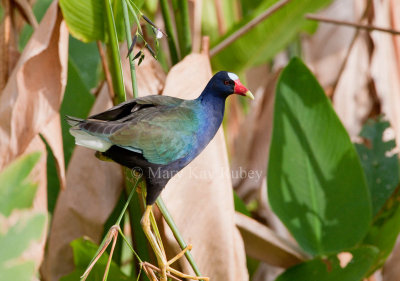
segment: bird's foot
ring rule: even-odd
[[[209,277],[203,277],[193,276],[186,274],[174,269],[167,265],[167,269],[166,276],[172,280],[181,281],[183,280],[179,278],[181,278],[193,280],[200,280],[209,281]],[[143,268],[146,274],[150,279],[152,281],[162,281],[163,279],[162,274],[162,270],[158,267],[154,266],[154,265],[147,262],[142,262],[141,265]],[[154,273],[156,272],[160,275],[160,279],[158,279],[157,275]]]
[[[167,272],[168,270],[169,274],[171,274],[181,278],[193,280],[199,280],[207,281],[211,280],[207,277],[201,276],[196,276],[185,274],[168,266],[167,268]]]
[[[172,264],[182,257],[183,257],[186,252],[191,250],[192,249],[192,245],[190,244],[187,246],[179,253],[173,258],[168,261],[167,264],[167,272],[168,272],[182,278],[194,280],[200,280],[209,281],[209,278],[207,277],[201,277],[185,274],[177,270],[173,269],[170,265]]]
[[[192,245],[190,244],[188,245],[179,253],[173,258],[167,262],[167,265],[170,266],[172,264],[184,255],[186,252],[191,250],[192,249]]]
[[[159,267],[151,266],[147,263],[143,263],[142,265],[148,268],[143,267],[148,277],[153,281],[167,281],[167,276],[174,275],[178,277],[183,278],[194,280],[200,280],[209,281],[209,277],[200,277],[188,275],[181,272],[172,268],[170,265],[177,261],[179,258],[183,257],[186,252],[192,248],[190,244],[173,258],[169,261],[167,260],[160,236],[153,233],[151,229],[152,206],[146,206],[146,209],[141,221],[142,226],[145,234],[153,250],[156,257],[157,261]],[[156,270],[159,274],[160,279],[158,280],[154,272]],[[174,280],[180,280],[179,278]]]
[[[152,264],[147,262],[142,262],[141,265],[147,276],[151,281],[160,281],[155,273],[156,272],[160,274],[161,272],[160,268],[159,268]],[[171,279],[174,280],[179,281],[183,281],[169,273],[166,273],[166,276]],[[162,280],[162,277],[161,278]]]

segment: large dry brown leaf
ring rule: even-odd
[[[368,86],[369,80],[369,56],[366,36],[360,34],[356,40],[350,54],[345,68],[337,85],[333,101],[335,110],[351,137],[357,136],[360,132],[363,124],[367,118],[371,109],[372,103],[370,99]]]
[[[44,127],[41,131],[41,134],[51,149],[53,154],[56,161],[55,161],[57,172],[59,178],[60,184],[61,189],[64,189],[66,185],[65,168],[63,145],[61,126],[60,114],[58,112]]]
[[[21,258],[26,259],[33,260],[35,264],[35,269],[38,270],[44,256],[44,252],[47,235],[48,224],[47,209],[47,164],[46,166],[47,155],[46,146],[38,134],[35,138],[33,138],[24,152],[24,154],[28,154],[32,152],[39,151],[41,152],[41,158],[35,166],[30,175],[30,179],[34,182],[38,184],[38,187],[34,199],[32,213],[41,213],[46,215],[46,220],[45,227],[42,231],[42,234],[40,239],[31,244],[27,251],[24,252]]]
[[[400,105],[400,72],[399,41],[398,36],[394,36],[387,33],[379,32],[373,32],[371,35],[375,49],[371,61],[371,74],[375,83],[377,94],[381,102],[383,112],[389,120],[395,132],[397,147],[400,143],[400,113],[399,109]],[[384,1],[374,1],[375,15],[374,25],[382,27],[393,28],[399,30],[400,26],[398,21],[399,15],[400,5],[398,1],[391,2],[388,0]],[[397,10],[397,14],[393,13]]]
[[[192,253],[203,275],[208,276],[213,280],[240,281],[248,280],[248,276],[243,241],[238,230],[235,225],[235,216],[231,180],[226,148],[222,129],[220,129],[215,137],[201,154],[190,164],[175,176],[168,184],[163,192],[162,196],[180,231],[187,243],[193,244]],[[192,54],[172,68],[168,76],[163,94],[188,99],[197,97],[204,88],[211,76],[211,70],[208,56],[201,54]],[[174,247],[174,253],[167,251],[168,257],[178,252],[178,248],[168,226],[164,225],[169,242]],[[180,264],[185,272],[192,272],[186,260],[181,259]]]
[[[146,59],[138,67],[136,64],[136,77],[138,85],[139,92],[139,96],[143,96],[161,94],[162,90],[164,86],[166,75],[161,66],[152,56],[148,50],[144,49],[143,51],[145,55]],[[123,44],[120,49],[123,60],[122,66],[123,70],[124,81],[128,99],[133,97],[132,90],[132,86],[130,70],[130,66],[128,62],[129,58],[127,56],[127,45]],[[136,54],[140,50],[138,47],[134,47],[133,53]]]
[[[280,237],[273,231],[264,225],[251,218],[236,212],[235,218],[236,223],[241,233],[245,243],[246,254],[258,260],[263,261],[271,265],[287,268],[299,263],[307,259],[307,255],[299,248],[290,242]]]
[[[273,112],[275,85],[280,71],[269,73],[267,69],[263,68],[256,72],[251,72],[251,76],[262,82],[257,91],[256,100],[252,103],[251,108],[249,113],[241,124],[238,136],[235,140],[235,152],[232,157],[232,168],[233,172],[239,175],[241,170],[256,172],[255,176],[249,177],[243,177],[239,176],[233,179],[235,189],[239,196],[247,202],[254,198],[258,198],[260,193],[259,189],[266,175],[267,163],[269,151],[270,138],[272,130]]]
[[[318,30],[311,36],[305,37],[302,41],[302,49],[304,53],[304,58],[307,63],[312,69],[321,85],[326,89],[332,87],[339,73],[340,68],[355,33],[355,28],[347,27],[325,23],[319,23]],[[336,0],[326,9],[320,12],[319,15],[338,20],[357,21],[361,16],[361,10],[356,5],[355,1],[341,0]]]
[[[34,29],[37,29],[38,25],[38,23],[35,16],[33,12],[31,2],[30,4],[28,0],[14,0],[20,13],[21,13],[21,17],[27,21]],[[19,30],[21,29],[20,27]]]
[[[63,97],[66,81],[68,46],[68,32],[56,2],[49,8],[38,29],[33,35],[24,50],[0,97],[0,156],[0,169],[12,160],[23,153],[34,138],[48,126],[57,115]],[[54,143],[51,147],[55,153],[60,170],[63,169],[64,162],[62,150],[62,143]],[[59,124],[51,124],[55,132],[46,131],[46,135],[58,138],[60,133]]]
[[[10,216],[6,217],[0,214],[0,220],[1,230],[6,232],[9,227],[14,226],[18,223],[23,223],[28,218],[38,215],[44,216],[46,220],[42,229],[36,229],[42,233],[38,240],[31,241],[29,245],[18,258],[18,262],[33,262],[36,272],[42,262],[47,234],[47,192],[46,185],[47,181],[46,166],[46,146],[38,135],[31,142],[28,146],[24,154],[27,154],[40,151],[41,153],[41,157],[34,167],[29,176],[30,181],[38,185],[32,208],[20,210],[14,210]]]
[[[98,242],[103,231],[103,226],[113,209],[119,197],[123,184],[122,168],[115,163],[99,161],[94,155],[94,151],[83,147],[77,146],[71,157],[67,172],[67,188],[60,192],[54,212],[45,261],[42,268],[42,274],[45,280],[56,280],[74,270],[72,252],[70,242],[85,235]],[[105,85],[100,93],[92,110],[91,114],[97,113],[110,108],[112,104]]]
[[[86,235],[96,242],[100,242],[104,224],[113,210],[119,198],[124,182],[121,166],[114,163],[100,161],[94,155],[94,151],[83,147],[76,147],[69,163],[67,173],[67,189],[60,193],[54,213],[53,219],[45,261],[42,268],[44,279],[48,281],[54,281],[71,272],[74,268],[72,252],[69,242]],[[165,75],[156,61],[148,54],[147,58],[137,70],[139,93],[158,94],[164,83]],[[111,107],[112,103],[107,90],[107,85],[104,85],[92,109],[91,114],[103,111]],[[123,65],[126,87],[130,88],[129,68],[125,59]],[[122,53],[122,58],[126,58],[126,54]]]
[[[11,5],[10,1],[4,1],[2,6],[3,10],[3,17],[2,21],[0,25],[0,59],[2,63],[0,65],[0,92],[4,88],[7,82],[9,74],[10,56],[10,47],[12,38],[10,38],[12,35],[12,27],[13,29],[11,18]]]
[[[41,157],[31,174],[32,181],[39,183],[33,206],[33,212],[47,213],[47,196],[46,147],[38,133],[45,128],[49,129],[46,134],[53,137],[61,142],[51,144],[58,161],[61,175],[64,168],[64,161],[62,149],[61,134],[58,116],[58,112],[66,84],[68,32],[60,14],[56,1],[48,10],[39,27],[33,35],[25,48],[0,97],[0,156],[0,170],[18,156],[35,151],[41,151]],[[38,269],[42,259],[47,232],[44,230],[40,241],[31,245],[29,252],[23,253],[25,258],[33,259]]]
[[[363,124],[371,109],[371,103],[368,91],[369,73],[369,58],[367,34],[364,32],[360,32],[352,48],[346,63],[344,70],[340,72],[355,33],[355,29],[351,27],[347,27],[331,24],[321,23],[316,33],[312,36],[304,41],[303,47],[306,61],[327,93],[334,94],[333,104],[341,120],[351,136],[357,136]],[[341,20],[348,20],[356,22],[361,18],[366,6],[366,1],[362,0],[349,1],[345,0],[337,0],[327,9],[320,14],[326,17]],[[331,89],[335,84],[339,77],[339,81],[335,89]]]
[[[400,262],[400,240],[398,237],[396,244],[392,253],[385,264],[382,271],[382,280],[385,281],[399,281],[400,279],[400,270],[399,266]]]
[[[252,281],[274,281],[280,274],[284,272],[284,269],[279,267],[272,266],[266,263],[261,262],[254,273],[252,277]]]

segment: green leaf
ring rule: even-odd
[[[273,128],[268,171],[268,190],[269,200],[273,210],[283,222],[303,249],[313,255],[322,255],[354,247],[365,235],[371,221],[371,207],[369,195],[361,165],[354,147],[348,135],[333,109],[331,104],[313,75],[301,61],[295,58],[289,64],[282,73],[277,85]]]
[[[20,157],[4,169],[0,175],[0,218],[2,222],[0,226],[0,281],[18,280],[32,280],[35,273],[35,264],[33,261],[21,258],[21,255],[30,247],[32,242],[39,239],[42,235],[44,229],[46,217],[44,214],[32,214],[30,210],[13,213],[12,220],[8,220],[1,215],[8,217],[14,209],[26,209],[31,207],[38,186],[29,181],[28,176],[41,156],[40,152],[36,152]]]
[[[99,71],[101,70],[100,63],[100,58],[96,44],[95,42],[88,43],[84,43],[70,36],[69,41],[69,52],[68,71],[67,84],[60,111],[61,119],[61,124],[63,136],[63,144],[66,168],[68,164],[75,145],[74,138],[69,132],[70,126],[63,120],[66,115],[75,116],[85,118],[88,114],[94,102],[94,96],[88,91],[97,86],[100,75]],[[53,213],[59,192],[60,185],[56,165],[53,154],[46,142],[47,154],[47,186],[48,212]]]
[[[40,152],[36,152],[19,158],[4,169],[0,175],[0,213],[7,217],[9,216],[14,209],[22,209],[31,208],[33,200],[38,185],[30,182],[27,178],[40,157]]]
[[[101,67],[101,62],[97,46],[95,42],[88,43],[84,43],[70,36],[69,41],[69,57],[76,67],[76,71],[77,70],[82,81],[85,85],[88,91],[89,90],[97,86],[99,80]]]
[[[358,153],[365,173],[371,196],[372,210],[373,215],[376,215],[396,188],[399,182],[399,167],[397,155],[387,156],[387,153],[394,149],[396,144],[394,140],[384,142],[382,138],[385,130],[390,127],[389,122],[378,120],[368,120],[364,126],[360,134],[366,141],[364,144],[355,144]]]
[[[219,32],[220,26],[219,26],[215,0],[202,0],[202,6],[203,12],[201,21],[203,34],[209,36],[211,42],[215,42],[219,40],[221,36]],[[237,12],[238,8],[237,5],[236,0],[222,0],[221,3],[222,21],[222,25],[227,32],[232,29],[238,21],[237,16]],[[251,4],[255,3],[258,5],[257,1],[251,1],[245,0],[244,2]]]
[[[267,2],[264,0],[255,0],[251,1],[245,0],[240,0],[242,14],[244,17],[250,15],[258,10],[256,10],[263,2]]]
[[[71,242],[74,257],[75,271],[61,278],[60,281],[73,281],[80,280],[80,276],[84,273],[87,267],[90,263],[93,257],[96,253],[98,246],[92,242],[83,238],[79,238]],[[91,271],[86,281],[102,281],[107,262],[108,254],[104,253],[97,262]],[[108,280],[134,280],[130,278],[123,273],[121,271],[114,261],[111,261],[111,264],[108,277]]]
[[[384,206],[375,218],[373,224],[370,229],[363,243],[376,246],[379,250],[379,253],[373,265],[370,270],[371,274],[383,265],[388,257],[392,251],[394,247],[398,236],[400,232],[400,188],[398,188],[395,193],[391,196]]]
[[[47,158],[47,164],[46,162],[47,170],[47,208],[50,213],[53,214],[57,200],[60,188],[60,184],[55,161],[54,155],[50,147],[45,141],[46,140],[42,139],[46,144]]]
[[[203,0],[202,3],[202,32],[206,35],[210,37],[210,42],[215,42],[220,38],[218,30],[218,24],[216,12],[215,4],[214,0]]]
[[[299,31],[304,27],[306,20],[304,17],[306,13],[314,12],[329,4],[333,0],[322,0],[318,1],[312,0],[299,0],[292,1],[263,21],[212,58],[213,69],[228,69],[231,71],[240,73],[242,70],[254,65],[260,64],[268,61],[291,42]],[[246,17],[217,42],[212,45],[215,46],[227,37],[277,2],[279,0],[264,0],[250,15]]]
[[[0,258],[0,265],[1,263],[5,268],[9,262],[14,259],[18,259],[23,252],[29,247],[32,240],[38,240],[41,236],[44,229],[45,218],[46,218],[44,214],[36,214],[32,216],[22,217],[18,220],[16,224],[9,228],[5,234],[0,234],[0,247],[1,251]]]
[[[63,146],[65,163],[67,168],[73,151],[75,147],[75,141],[73,136],[69,132],[70,126],[63,120],[66,115],[82,118],[86,118],[94,102],[95,98],[87,89],[72,59],[69,59],[68,64],[68,75],[67,84],[60,110],[62,134],[63,140]],[[48,183],[47,187],[48,195],[48,211],[53,212],[59,191],[59,183],[54,157],[49,147],[47,145],[47,177]]]
[[[33,7],[33,11],[36,18],[39,23],[40,23],[48,8],[52,2],[52,0],[37,0],[34,5]],[[19,50],[22,51],[26,45],[34,31],[32,27],[32,26],[28,25],[28,24],[23,27],[19,36],[19,40],[18,45]]]
[[[16,281],[20,281],[33,280],[33,277],[35,273],[35,266],[34,262],[30,261],[24,262],[18,262],[18,261],[13,264],[13,266],[5,266],[4,264],[0,264],[0,270],[1,274],[0,277],[0,281],[9,281],[11,280]]]
[[[239,212],[247,216],[251,217],[250,211],[248,209],[246,205],[242,200],[237,194],[236,192],[233,192],[234,196],[234,201],[235,211]]]
[[[71,34],[76,38],[82,41],[87,42],[99,40],[104,42],[106,37],[104,30],[105,30],[104,23],[104,0],[90,0],[86,1],[76,0],[61,0],[59,2],[63,15],[68,27]]]
[[[228,31],[230,29],[234,26],[236,19],[236,15],[235,15],[237,11],[236,7],[237,5],[236,0],[222,0],[222,7],[223,17],[224,23]],[[250,2],[254,2],[252,1],[247,1]]]
[[[63,118],[66,114],[80,118],[86,118],[95,100],[94,96],[87,90],[77,68],[71,60],[69,60],[68,67],[68,80],[63,101],[60,109],[60,113]],[[62,121],[62,130],[64,150],[64,154],[66,165],[69,163],[69,160],[75,147],[75,143],[74,138],[69,132],[70,126],[64,121]]]
[[[65,20],[71,34],[76,38],[84,42],[88,42],[100,40],[100,41],[107,42],[105,23],[105,0],[88,0],[84,1],[80,0],[60,0],[59,3]],[[120,1],[115,0],[111,0],[115,19],[122,19],[122,7]],[[123,22],[122,20],[117,20],[116,23],[117,32],[119,41],[123,41],[125,37]]]
[[[349,251],[352,255],[352,259],[343,269],[340,265],[340,263],[336,255],[331,255],[325,259],[317,258],[300,264],[288,269],[275,280],[278,281],[307,281],[311,280],[326,281],[360,281],[366,274],[373,261],[377,254],[378,250],[374,247],[365,246]]]

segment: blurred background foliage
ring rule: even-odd
[[[92,152],[76,148],[63,117],[69,115],[83,118],[112,106],[112,100],[133,97],[133,85],[139,88],[139,95],[162,94],[168,87],[183,89],[220,70],[234,71],[257,98],[250,104],[233,96],[227,103],[223,127],[226,141],[216,140],[230,161],[210,159],[203,161],[205,166],[220,165],[230,171],[224,198],[213,199],[213,194],[197,198],[204,211],[203,217],[195,212],[173,212],[186,209],[183,200],[165,202],[183,233],[197,233],[183,237],[195,245],[193,254],[204,274],[214,280],[382,280],[387,281],[398,280],[400,247],[396,242],[400,231],[398,143],[400,139],[400,117],[397,109],[400,104],[400,41],[399,2],[389,0],[292,0],[201,0],[109,0],[101,1],[61,0],[4,0],[1,5],[0,58],[0,121],[2,154],[0,183],[0,280],[77,280],[89,265],[101,240],[120,213],[132,183],[125,179],[120,168],[94,159]],[[108,277],[112,280],[148,280],[129,248],[118,238]],[[142,204],[136,193],[121,227],[142,260],[155,263],[139,224]],[[214,203],[233,207],[220,212],[226,227],[223,231],[209,223]],[[176,242],[163,222],[161,214],[156,215],[168,251],[177,251]],[[102,256],[90,273],[88,280],[102,280],[109,252]],[[127,37],[139,37],[132,52],[145,58],[129,66]],[[214,236],[230,237],[230,251],[215,247]],[[194,218],[193,224],[208,226],[201,234],[195,225],[179,224],[181,216]],[[199,185],[219,186],[220,181],[212,179],[191,179]],[[368,26],[368,30],[341,26],[345,22]],[[282,6],[263,19],[256,21],[277,5]],[[307,19],[313,12],[323,18],[317,21]],[[131,82],[130,67],[135,71],[137,82]],[[176,267],[187,270],[188,266],[183,260]],[[157,29],[168,35],[158,39]],[[250,172],[259,172],[260,177],[251,177]],[[340,23],[320,23],[331,19]],[[126,33],[125,22],[132,28]],[[189,192],[175,196],[191,196]],[[196,253],[196,247],[206,249]],[[126,4],[128,16],[123,12]]]

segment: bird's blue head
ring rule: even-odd
[[[205,92],[220,96],[220,97],[225,98],[232,94],[236,94],[249,97],[249,98],[254,99],[254,97],[250,91],[240,82],[239,78],[236,74],[229,72],[224,71],[220,71],[213,76],[206,87]]]

